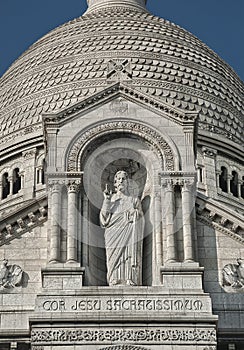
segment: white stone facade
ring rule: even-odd
[[[89,9],[82,17],[51,32],[25,53],[1,79],[0,113],[2,120],[0,155],[0,288],[0,349],[43,350],[240,350],[244,347],[244,270],[242,266],[244,237],[243,98],[244,85],[235,74],[220,58],[194,37],[176,26],[148,14],[144,0],[94,0],[89,2]],[[142,260],[142,283],[138,286],[110,287],[107,282],[104,231],[98,222],[106,183],[113,191],[113,177],[118,169],[129,172],[131,194],[140,198],[145,220]],[[22,70],[28,62],[32,75],[28,76]],[[14,84],[17,76],[22,85]]]

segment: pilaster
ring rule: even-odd
[[[24,177],[24,193],[23,191],[24,200],[32,199],[34,195],[35,185],[35,168],[36,156],[37,152],[36,148],[32,148],[22,153],[22,154],[24,161],[25,176]]]
[[[215,198],[217,194],[217,190],[216,188],[217,184],[216,171],[216,161],[217,151],[213,149],[205,147],[202,147],[202,150],[204,162],[205,171],[206,191],[206,195],[210,197]]]

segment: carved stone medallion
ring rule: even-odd
[[[20,266],[16,265],[8,265],[8,260],[4,259],[1,264],[0,269],[0,291],[6,289],[13,288],[21,285],[23,276],[23,271]]]
[[[231,292],[235,292],[244,293],[244,260],[240,258],[238,259],[237,260],[237,264],[228,264],[224,267],[222,272],[223,278],[223,286],[227,291]]]

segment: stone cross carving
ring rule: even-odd
[[[16,265],[8,265],[8,260],[4,259],[1,264],[0,267],[0,290],[3,290],[9,288],[13,288],[17,286],[20,286],[22,281],[23,275],[23,271],[20,266]]]
[[[139,198],[132,197],[129,193],[128,188],[129,183],[128,174],[124,171],[119,171],[115,174],[114,181],[115,193],[109,190],[107,184],[104,193],[104,200],[100,215],[101,226],[105,228],[105,242],[107,266],[107,280],[110,286],[119,285],[141,285],[141,279],[142,251],[142,245],[144,225],[144,219]]]
[[[238,259],[237,260],[237,264],[229,264],[224,267],[222,272],[223,276],[223,287],[231,287],[236,290],[244,289],[244,260],[240,258]]]

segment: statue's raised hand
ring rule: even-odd
[[[105,189],[103,193],[104,197],[105,200],[110,201],[112,196],[112,191],[109,190],[108,185],[109,184],[106,184]]]

